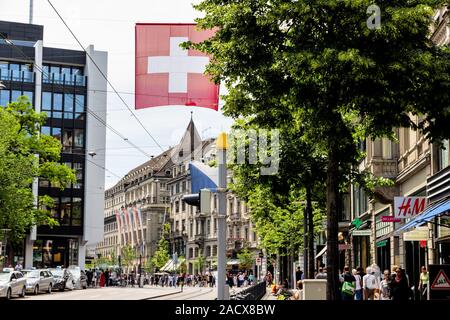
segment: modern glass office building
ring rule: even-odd
[[[0,105],[3,106],[23,95],[28,96],[37,111],[46,112],[48,117],[41,132],[50,135],[61,141],[62,147],[61,161],[76,171],[77,181],[63,190],[44,180],[36,181],[34,189],[39,195],[49,195],[54,199],[56,206],[50,210],[60,225],[56,227],[40,226],[35,230],[31,230],[24,244],[23,254],[16,254],[12,262],[23,260],[25,267],[49,267],[78,265],[84,268],[86,246],[94,247],[103,237],[105,141],[106,128],[100,121],[106,121],[106,80],[84,51],[80,51],[46,47],[43,44],[43,26],[11,22],[0,21],[0,80],[4,86],[0,93]],[[85,49],[106,76],[107,70],[107,52],[95,51],[92,45]]]

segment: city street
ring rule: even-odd
[[[54,292],[50,294],[28,295],[24,298],[14,298],[14,300],[141,300],[145,299],[152,300],[213,300],[216,296],[216,288],[185,287],[181,293],[179,288],[176,289],[165,287],[152,287],[146,286],[143,288],[128,288],[114,287],[92,288],[84,290],[77,290],[61,292]]]

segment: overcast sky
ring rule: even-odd
[[[192,8],[192,0],[130,0],[126,1],[112,0],[51,0],[54,5],[85,47],[92,43],[97,50],[108,51],[108,78],[131,108],[134,108],[134,27],[136,22],[193,22],[200,14]],[[219,112],[207,109],[176,106],[143,109],[135,111],[149,131],[164,148],[177,144],[190,120],[190,111],[194,110],[194,120],[200,135],[204,138],[215,136],[222,130],[228,130],[234,120],[225,117]],[[131,115],[125,106],[114,93],[108,93],[108,108],[107,119],[108,123],[149,154],[158,155],[160,150]],[[81,50],[79,46],[57,16],[46,0],[34,0],[34,24],[44,25],[44,46]],[[145,156],[107,129],[106,148],[106,168],[120,176],[147,160]],[[0,0],[0,20],[29,23],[29,0]],[[119,179],[111,173],[106,172],[106,188],[113,186]]]

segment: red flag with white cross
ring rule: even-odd
[[[215,32],[211,30],[197,30],[195,24],[155,24],[137,23],[135,31],[136,51],[135,62],[135,109],[141,109],[151,107],[173,105],[198,106],[218,110],[219,90],[219,85],[214,84],[208,76],[204,74],[205,69],[209,62],[209,56],[196,50],[185,50],[180,47],[181,43],[188,41],[199,43],[213,36]]]

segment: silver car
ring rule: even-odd
[[[13,295],[17,295],[21,297],[25,297],[26,291],[26,280],[21,272],[17,271],[11,271],[7,270],[0,273],[0,297],[4,297],[10,299]]]
[[[52,288],[54,283],[54,279],[52,274],[48,270],[44,269],[37,270],[23,270],[24,276],[27,282],[26,287],[27,292],[30,292],[36,295],[40,292],[43,291],[50,293],[52,292]]]

